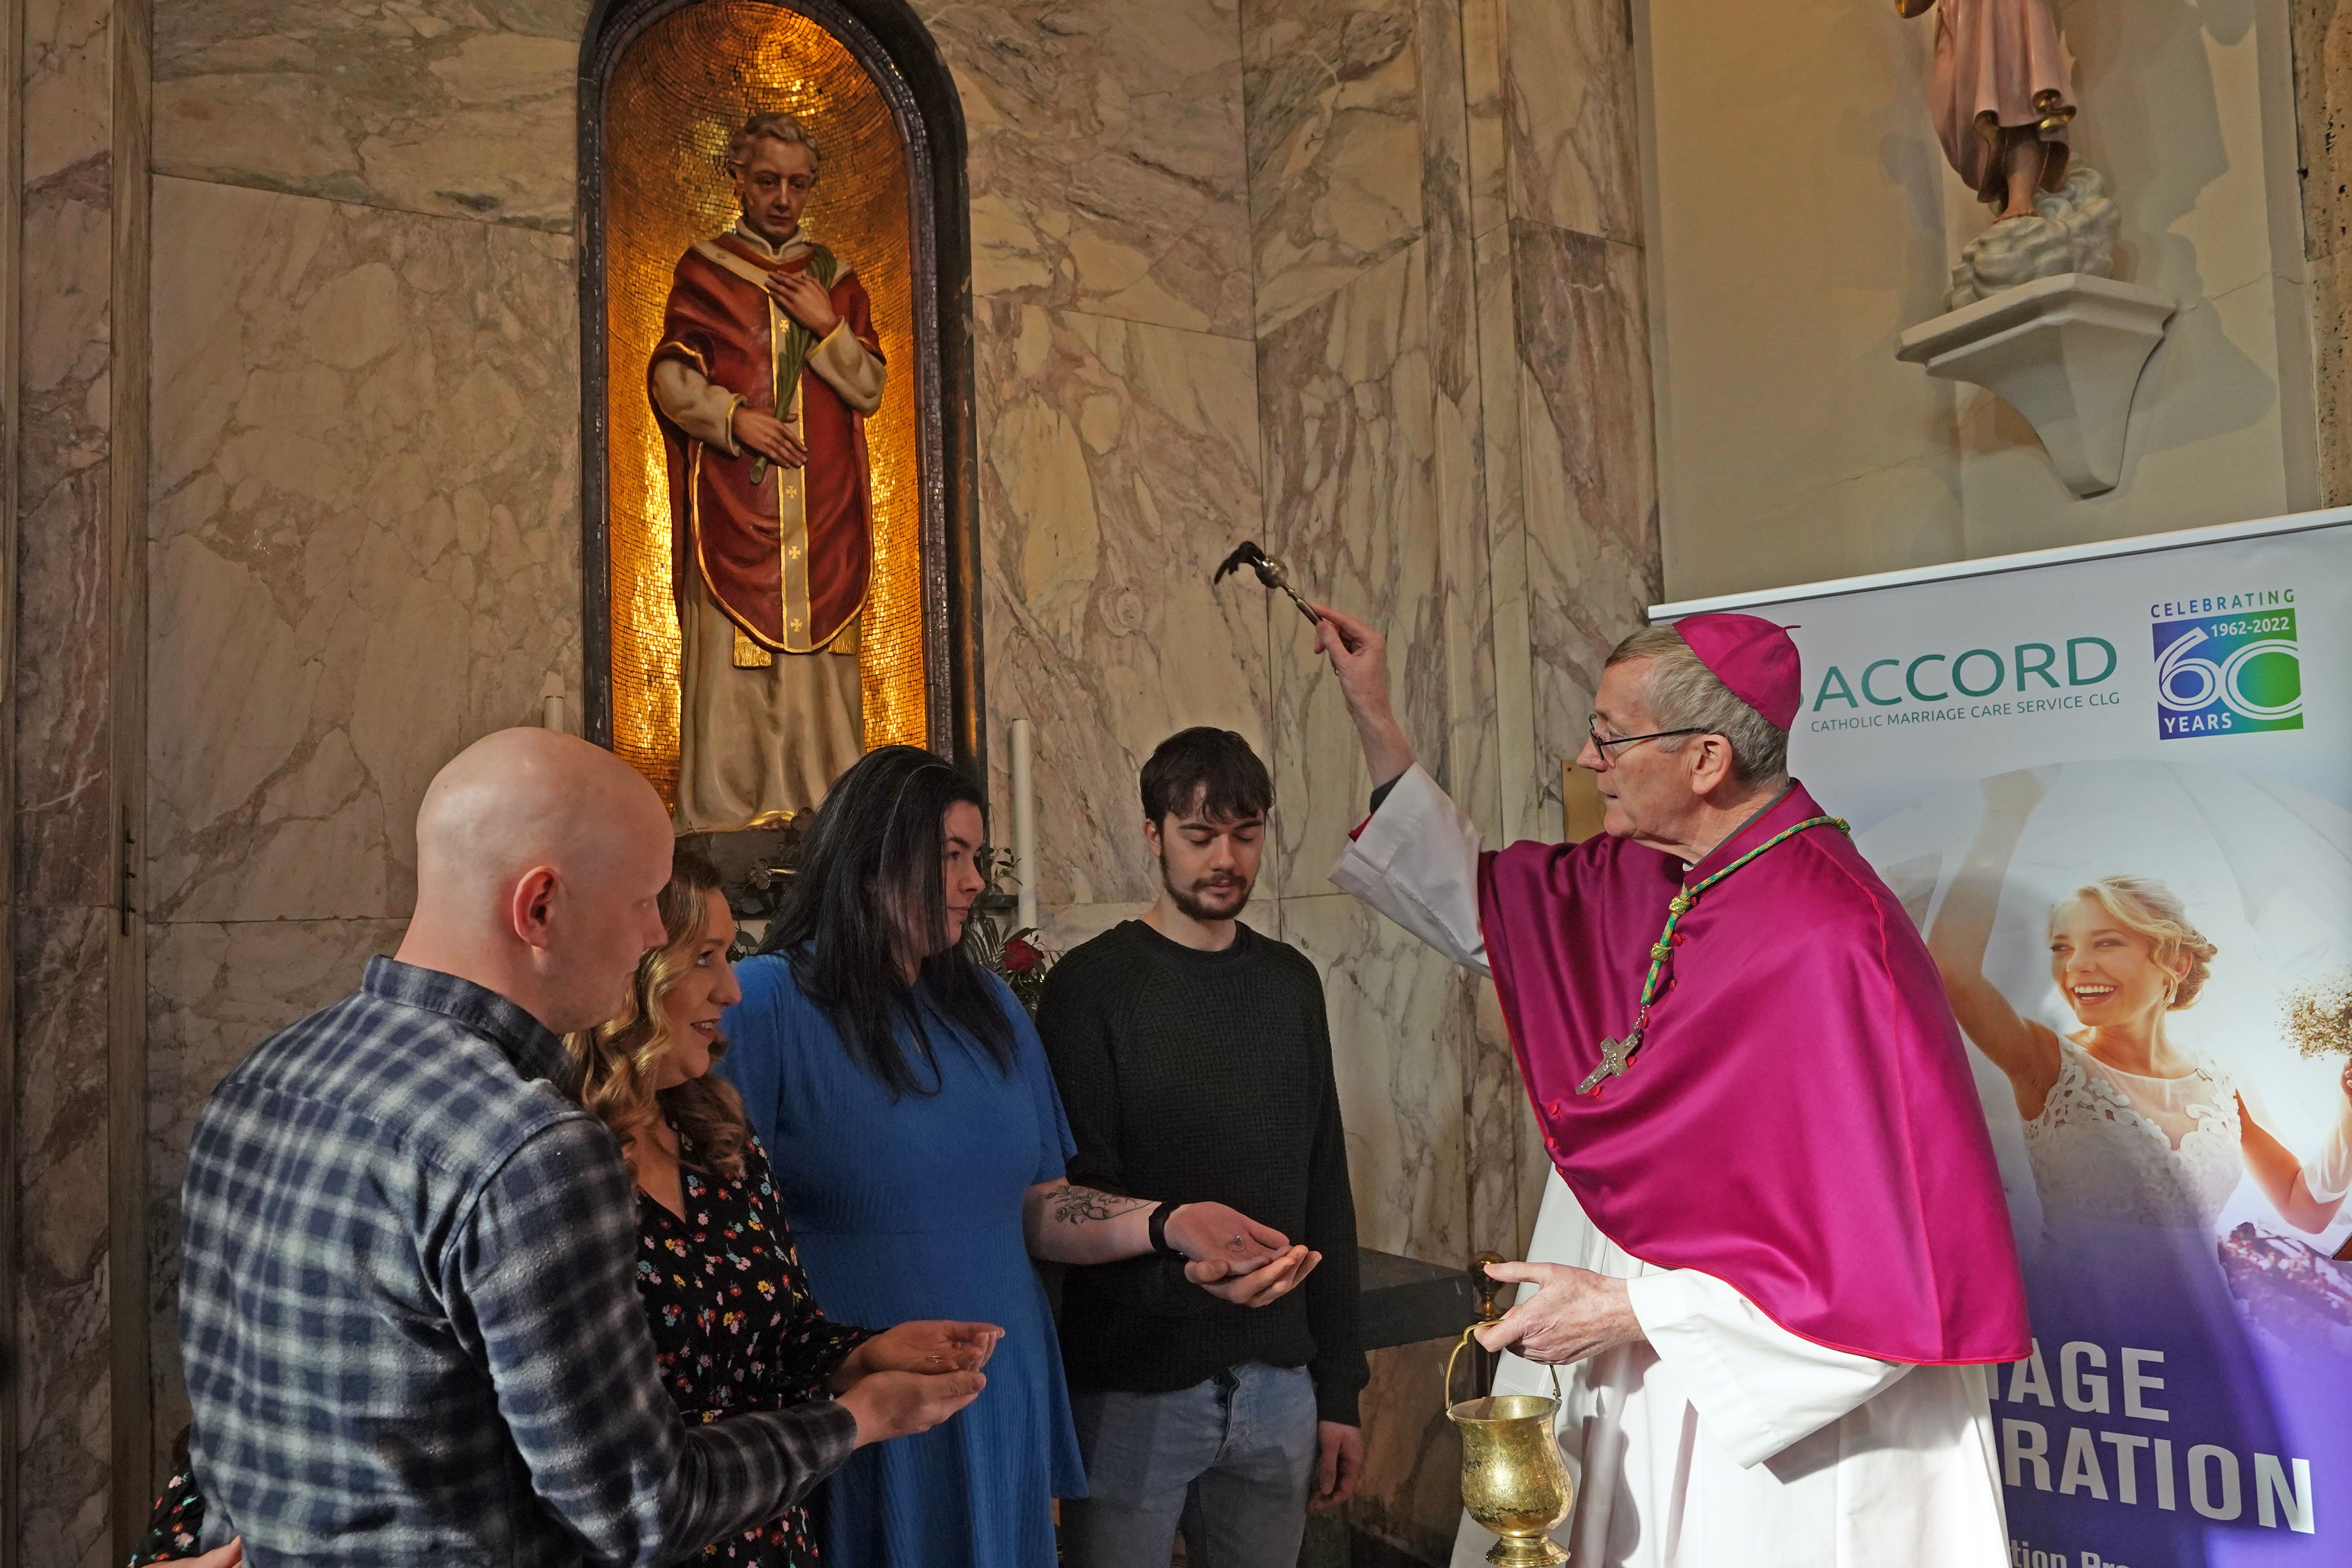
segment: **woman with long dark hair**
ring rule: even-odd
[[[818,816],[807,858],[759,954],[738,967],[743,998],[724,1018],[733,1048],[720,1069],[740,1088],[751,1121],[773,1155],[775,1178],[816,1295],[828,1311],[858,1322],[958,1315],[1003,1326],[985,1394],[950,1421],[913,1440],[860,1451],[826,1486],[824,1553],[841,1568],[1050,1568],[1055,1560],[1050,1499],[1085,1491],[1048,1307],[1030,1258],[1090,1265],[1164,1250],[1187,1257],[1186,1276],[1208,1295],[1255,1306],[1279,1299],[1306,1277],[1318,1257],[1221,1204],[1181,1204],[1071,1186],[1063,1173],[1072,1144],[1044,1049],[1019,1003],[960,945],[973,903],[983,889],[982,795],[956,767],[914,747],[886,747],[870,753],[835,783]]]

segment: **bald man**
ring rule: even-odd
[[[833,1400],[687,1428],[664,1391],[633,1280],[638,1233],[632,1184],[614,1139],[570,1097],[561,1036],[616,1013],[641,954],[665,939],[655,900],[669,876],[672,830],[656,793],[625,763],[588,743],[535,728],[493,733],[457,756],[430,784],[419,816],[417,909],[395,959],[372,958],[360,990],[264,1041],[215,1089],[196,1125],[186,1174],[181,1331],[208,1549],[241,1534],[249,1563],[663,1563],[778,1516],[861,1444],[926,1428],[971,1400],[980,1374],[875,1374]]]

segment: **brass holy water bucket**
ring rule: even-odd
[[[1445,1363],[1447,1414],[1461,1435],[1464,1448],[1461,1491],[1471,1519],[1500,1537],[1485,1560],[1506,1568],[1546,1568],[1569,1562],[1568,1554],[1548,1538],[1571,1510],[1575,1492],[1554,1433],[1555,1418],[1561,1405],[1557,1367],[1551,1368],[1552,1395],[1506,1394],[1451,1403],[1454,1363],[1481,1323],[1465,1331]]]

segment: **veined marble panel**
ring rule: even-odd
[[[23,11],[21,52],[15,57],[22,63],[23,178],[28,197],[45,183],[75,164],[108,154],[111,147],[111,0],[50,0]],[[28,233],[26,255],[28,264],[35,255]],[[39,291],[37,287],[26,289],[28,301]]]
[[[1642,199],[1636,167],[1638,124],[1630,0],[1498,0],[1504,13],[1503,73],[1507,115],[1510,216],[1638,244],[1642,237]]]
[[[2308,166],[2303,185],[2305,222],[2305,254],[2315,259],[2345,249],[2352,239],[2352,148],[2344,139],[2352,127],[2352,6],[2340,0],[2291,0],[2297,121],[2304,158]]]
[[[540,684],[551,670],[579,689],[575,283],[570,239],[525,230],[165,178],[155,183],[156,245],[175,264],[156,268],[152,531],[151,819],[153,918],[179,921],[404,917],[413,896],[415,812],[429,777],[453,752],[490,729],[536,721]]]
[[[2315,421],[2319,438],[2318,470],[2322,504],[2337,506],[2352,496],[2352,435],[2344,422],[2352,380],[2347,327],[2352,327],[2352,146],[2346,140],[2352,128],[2352,6],[2341,0],[2295,0],[2292,7],[2297,120],[2307,172],[2304,179],[2305,247],[2311,276],[2311,324],[2315,363]]]
[[[1444,1381],[1453,1342],[1433,1341],[1373,1352],[1369,1357],[1370,1379],[1363,1394],[1365,1466],[1357,1498],[1348,1510],[1349,1522],[1357,1530],[1397,1547],[1419,1563],[1447,1563],[1462,1511],[1460,1434],[1444,1414]],[[1455,1369],[1465,1389],[1469,1374],[1465,1368]]]
[[[970,136],[974,294],[1239,338],[1250,336],[1252,289],[1242,123],[1242,63],[1234,0],[1093,0],[1075,5],[1023,0],[1003,5],[922,0],[919,6],[956,77]]]
[[[1469,180],[1471,126],[1465,83],[1464,37],[1459,0],[1423,0],[1418,43],[1422,63],[1423,155],[1429,372],[1433,401],[1434,520],[1444,601],[1447,728],[1443,739],[1443,774],[1456,798],[1491,837],[1498,829],[1491,554],[1486,526],[1476,268]]]
[[[19,1344],[10,1347],[11,1396],[18,1405],[17,1549],[27,1568],[102,1568],[113,1559],[109,1510],[111,1453],[109,1321],[106,980],[114,910],[18,907],[12,913],[17,1030],[16,1083],[8,1086],[7,1112],[15,1121],[18,1223],[16,1313]]]
[[[1516,334],[1510,237],[1507,226],[1497,226],[1475,239],[1483,500],[1487,533],[1498,800],[1498,842],[1537,835],[1540,828],[1541,778],[1535,753],[1532,698],[1533,648],[1528,606],[1528,552],[1520,450],[1520,375]]]
[[[1303,952],[1322,974],[1361,1246],[1460,1268],[1474,1249],[1466,1231],[1463,1065],[1475,1020],[1475,977],[1346,894],[1282,900],[1282,938]]]
[[[1467,121],[1465,195],[1470,205],[1472,234],[1484,236],[1508,217],[1507,142],[1503,62],[1505,0],[1459,0],[1464,88]]]
[[[278,921],[174,923],[148,928],[148,1121],[151,1354],[157,1396],[153,1411],[154,1453],[164,1456],[189,1415],[179,1367],[176,1316],[181,1232],[181,1194],[188,1145],[195,1120],[216,1082],[266,1037],[357,987],[368,956],[395,951],[405,926],[402,921]]]
[[[1537,760],[1549,794],[1543,832],[1560,832],[1558,772],[1582,743],[1585,716],[1609,649],[1644,621],[1646,606],[1662,597],[1654,453],[1641,255],[1635,247],[1516,218],[1511,225],[1514,299],[1520,368],[1520,413]]]
[[[401,0],[393,4],[353,4],[347,0],[163,0],[154,8],[153,165],[160,173],[380,206],[570,232],[574,217],[575,83],[588,0]],[[177,256],[158,233],[158,256]]]
[[[1426,274],[1423,248],[1416,244],[1297,315],[1260,341],[1258,379],[1266,477],[1264,543],[1286,564],[1301,591],[1350,611],[1386,631],[1397,713],[1412,739],[1444,781],[1450,725],[1445,610],[1437,539],[1434,395],[1431,386]],[[1274,607],[1276,832],[1285,895],[1311,896],[1330,892],[1326,872],[1363,808],[1368,785],[1356,733],[1326,662],[1313,652],[1312,630],[1286,602]]]
[[[2315,365],[2315,415],[2319,436],[2318,472],[2323,505],[2343,505],[2352,495],[2352,426],[2346,422],[2352,411],[2352,244],[2312,259],[2311,314]]]
[[[112,904],[118,829],[109,818],[108,774],[110,617],[106,555],[111,444],[110,321],[111,196],[109,157],[103,152],[80,158],[28,184],[25,198],[20,312],[17,582],[16,701],[17,899],[37,906]]]
[[[1512,1260],[1522,1257],[1535,1220],[1535,1205],[1524,1197],[1528,1163],[1548,1170],[1548,1158],[1539,1143],[1526,1136],[1531,1114],[1495,987],[1489,979],[1477,981],[1465,1089],[1467,1127],[1466,1152],[1470,1233],[1474,1249],[1495,1251]]]
[[[1200,723],[1236,730],[1267,753],[1266,595],[1247,578],[1212,588],[1209,577],[1224,552],[1261,524],[1255,382],[1248,342],[998,300],[976,304],[981,442],[981,497],[993,799],[1007,799],[1010,720],[1025,716],[1034,726],[1041,901],[1047,905],[1150,901],[1158,883],[1142,842],[1138,772],[1154,746],[1175,730]]]
[[[1241,13],[1245,91],[1244,102],[1258,330],[1261,335],[1408,246],[1422,232],[1420,68],[1415,40],[1421,0],[1246,0]]]

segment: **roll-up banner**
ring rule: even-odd
[[[2030,1361],[1994,1369],[1992,1414],[2018,1568],[2352,1564],[2352,509],[1667,606],[1654,617],[1733,608],[1794,626],[1806,696],[1791,738],[1792,769],[1828,809],[1841,814],[1928,940],[1965,1037],[2026,1265],[2036,1350]]]

